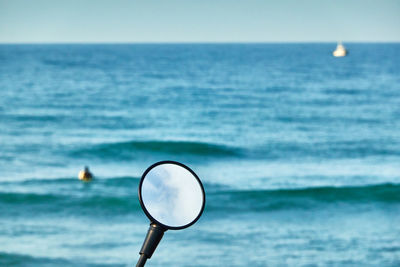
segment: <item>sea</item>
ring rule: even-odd
[[[138,185],[143,172],[153,163],[164,160],[178,161],[188,166],[199,176],[205,188],[206,204],[202,217],[190,228],[168,231],[146,266],[400,266],[400,43],[344,43],[350,54],[342,58],[332,57],[336,43],[202,44],[168,44],[0,44],[0,266],[134,266],[150,223],[139,204]],[[78,181],[78,172],[87,165],[95,177],[91,183]]]

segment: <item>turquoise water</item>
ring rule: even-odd
[[[139,177],[149,165],[160,160],[178,160],[190,166],[204,182],[207,199],[204,214],[196,224],[182,231],[168,231],[147,266],[399,266],[400,260],[400,44],[348,44],[349,57],[335,58],[330,55],[336,44],[145,44],[141,45],[0,45],[0,266],[133,266],[148,228],[148,221],[141,209],[137,196]],[[86,164],[97,178],[88,184],[79,182],[76,175]]]

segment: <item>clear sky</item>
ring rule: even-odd
[[[334,42],[340,40],[358,42],[400,42],[400,0],[279,0],[275,1],[261,0],[0,0],[0,43],[49,43],[71,42],[75,43],[100,42],[258,42]]]

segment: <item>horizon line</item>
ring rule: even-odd
[[[68,41],[62,42],[6,42],[0,42],[0,45],[61,45],[65,44],[69,45],[120,45],[143,44],[329,44],[341,42],[351,44],[371,44],[388,43],[393,44],[400,43],[400,40],[396,41],[392,40],[384,41],[346,41],[341,40],[337,41],[165,41],[161,42],[157,41],[137,41],[133,42],[113,41],[108,41],[100,42],[96,41],[92,42],[72,42]]]

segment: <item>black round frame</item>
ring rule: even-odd
[[[146,169],[141,178],[138,189],[138,195],[140,204],[144,212],[149,219],[150,219],[151,223],[155,223],[158,224],[166,229],[174,230],[178,230],[186,228],[194,224],[201,216],[204,210],[206,201],[205,192],[203,185],[201,181],[195,172],[187,166],[179,162],[168,160],[164,160],[166,161],[160,161],[153,164],[149,167]],[[169,226],[162,223],[153,218],[147,210],[143,202],[141,191],[142,187],[143,181],[147,174],[155,167],[159,165],[163,165],[164,164],[171,164],[178,165],[184,168],[190,172],[197,180],[200,186],[203,196],[203,201],[201,209],[197,217],[191,222],[190,223],[183,226],[177,227]]]

